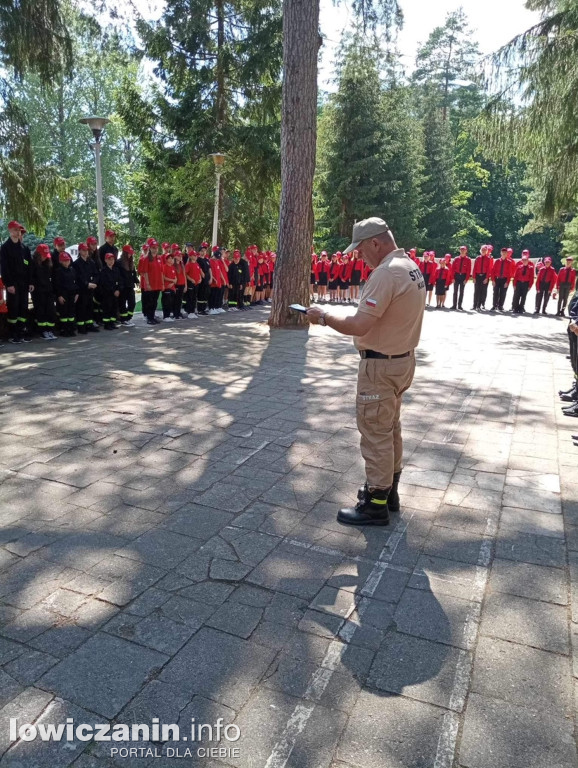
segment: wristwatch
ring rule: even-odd
[[[321,326],[325,326],[327,325],[326,320],[326,315],[328,313],[322,314],[319,319],[319,323]]]

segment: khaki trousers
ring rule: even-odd
[[[361,437],[361,452],[365,461],[367,482],[369,486],[384,489],[392,487],[394,473],[402,470],[403,449],[400,414],[403,393],[412,385],[415,369],[415,357],[413,351],[409,357],[390,360],[382,359],[361,359],[359,368],[357,398],[357,424]]]

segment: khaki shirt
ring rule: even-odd
[[[382,354],[395,355],[414,350],[419,344],[425,306],[426,294],[423,276],[419,268],[405,253],[401,248],[389,254],[370,275],[360,297],[358,311],[372,315],[379,318],[369,332],[362,336],[354,337],[355,346],[359,350],[372,350]]]

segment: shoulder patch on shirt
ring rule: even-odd
[[[366,305],[372,307],[376,307],[377,305],[377,301],[374,299],[373,299],[370,298],[365,300]]]

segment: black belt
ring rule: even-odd
[[[359,352],[361,359],[397,359],[409,357],[411,354],[411,352],[407,352],[402,354],[396,355],[387,355],[371,350],[360,350]]]

